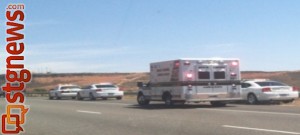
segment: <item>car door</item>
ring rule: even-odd
[[[251,89],[249,87],[253,86],[249,83],[245,82],[244,82],[242,83],[241,84],[242,89],[241,92],[242,98],[246,100],[249,92],[251,92]]]

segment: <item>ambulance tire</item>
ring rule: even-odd
[[[166,93],[163,95],[163,99],[164,101],[166,106],[171,106],[175,103],[172,101],[172,97],[170,93]]]
[[[218,101],[212,101],[210,102],[213,107],[222,107],[226,106],[226,103]]]
[[[142,93],[139,93],[137,97],[137,101],[139,105],[144,106],[145,105],[149,105],[150,101],[149,99],[148,101]]]

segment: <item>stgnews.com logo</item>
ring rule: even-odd
[[[5,10],[6,24],[6,38],[5,36],[6,44],[6,50],[7,54],[6,61],[6,73],[5,77],[7,82],[2,86],[2,90],[6,93],[5,96],[7,103],[5,107],[5,111],[0,118],[2,118],[1,129],[2,134],[17,134],[25,132],[24,127],[25,122],[26,124],[26,115],[29,111],[29,107],[25,103],[25,96],[23,92],[26,88],[26,84],[31,81],[31,75],[30,71],[24,68],[24,55],[23,55],[25,48],[24,36],[25,16],[25,4],[19,3],[14,4],[8,4]]]

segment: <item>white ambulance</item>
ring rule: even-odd
[[[149,83],[145,84],[141,82],[138,82],[139,91],[137,97],[137,102],[141,105],[148,105],[152,101],[164,101],[167,106],[172,105],[175,103],[183,104],[186,102],[195,102],[195,103],[208,101],[214,106],[225,106],[227,102],[238,100],[242,99],[240,94],[241,86],[241,76],[239,67],[240,63],[239,59],[212,58],[186,58],[182,59],[174,60],[160,62],[150,63],[150,79]]]

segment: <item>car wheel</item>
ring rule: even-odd
[[[138,93],[137,100],[138,104],[141,105],[148,105],[150,102],[150,100],[147,100],[144,95],[140,93],[139,95]]]
[[[53,98],[49,93],[49,100],[53,100]]]
[[[117,100],[121,100],[123,98],[121,97],[116,97]]]
[[[89,96],[90,100],[96,100],[96,99],[92,93],[90,93]]]
[[[103,97],[102,100],[107,100],[107,98],[105,97]]]
[[[79,93],[77,93],[77,100],[83,100],[83,99]]]
[[[294,101],[294,99],[290,100],[282,101],[284,103],[290,103]]]
[[[166,94],[164,97],[164,101],[166,106],[172,106],[173,105],[172,96],[170,94]]]
[[[76,99],[76,97],[72,97],[72,99]]]
[[[247,101],[248,103],[254,105],[252,104],[257,104],[258,103],[257,96],[256,98],[255,94],[252,94],[252,93],[247,96]]]
[[[226,103],[218,101],[212,101],[210,102],[213,107],[222,107],[226,106]]]
[[[60,100],[61,98],[61,96],[60,98],[56,92],[55,94],[56,100]]]

